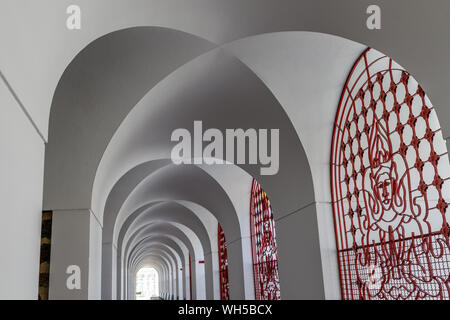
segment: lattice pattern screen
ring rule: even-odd
[[[228,268],[227,251],[225,235],[223,230],[220,224],[218,224],[218,252],[219,266],[220,288],[220,300],[229,300],[229,289]]]
[[[372,49],[367,49],[357,61],[347,80],[337,112],[333,137],[331,161],[331,183],[336,236],[343,299],[450,299],[450,260],[448,203],[450,190],[450,169],[446,147],[435,111],[423,90],[409,73],[387,57]]]
[[[275,224],[273,219],[272,208],[266,193],[262,189],[260,184],[254,178],[252,186],[250,210],[250,221],[252,245],[252,250],[254,277],[255,300],[280,300],[280,289],[278,269],[278,261],[275,230]]]

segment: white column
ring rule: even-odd
[[[246,237],[230,242],[227,241],[228,267],[229,283],[230,295],[230,299],[237,300],[250,300],[254,299],[254,294],[253,275],[251,251],[250,238]]]
[[[117,247],[113,243],[109,242],[110,243],[102,243],[102,287],[101,292],[102,300],[117,300]],[[103,265],[110,265],[112,268],[104,268]]]
[[[207,263],[211,266],[208,269],[208,264],[206,270],[207,273],[211,272],[212,274],[211,276],[207,275],[207,279],[212,277],[212,291],[210,294],[207,290],[207,299],[216,300],[220,300],[220,280],[218,256],[218,252],[219,251],[215,250],[205,254],[205,261],[210,263]],[[208,285],[207,288],[208,290]]]
[[[52,241],[50,265],[50,278],[49,299],[101,299],[101,227],[93,213],[88,209],[83,210],[57,210],[53,211],[52,231]],[[80,286],[73,285],[78,281],[75,277],[79,277]]]

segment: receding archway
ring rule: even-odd
[[[160,297],[159,286],[159,277],[158,273],[156,269],[152,267],[143,267],[137,272],[136,277],[136,300],[147,300],[156,299]]]
[[[109,227],[118,228],[107,235],[111,240],[118,236],[127,217],[144,204],[148,195],[158,195],[153,201],[189,201],[201,207],[206,201],[198,190],[176,189],[177,176],[202,179],[217,184],[218,195],[231,204],[229,208],[235,223],[228,233],[239,239],[243,235],[236,226],[241,223],[233,206],[236,199],[226,187],[232,185],[230,181],[218,178],[221,169],[208,169],[172,167],[169,162],[170,144],[166,140],[172,130],[181,127],[189,127],[197,117],[203,117],[208,126],[223,129],[230,127],[282,128],[285,133],[280,150],[282,169],[277,176],[261,176],[258,167],[239,165],[243,170],[258,180],[271,197],[279,230],[279,247],[281,292],[288,298],[312,298],[337,297],[335,283],[337,278],[332,245],[334,240],[329,240],[331,203],[328,181],[329,150],[324,147],[328,144],[332,129],[329,113],[334,115],[347,68],[365,46],[341,38],[315,33],[287,32],[256,36],[235,41],[218,49],[203,48],[200,55],[172,72],[154,86],[138,93],[128,92],[133,102],[120,112],[123,122],[115,121],[115,128],[109,128],[99,144],[104,156],[97,155],[87,161],[89,168],[73,182],[82,185],[80,193],[72,199],[82,199],[77,206],[85,206],[102,224],[105,220],[105,208],[114,208]],[[120,201],[109,207],[109,197],[117,184],[142,165],[154,161],[159,163],[141,176],[137,175],[119,196]],[[61,88],[69,90],[72,82],[82,83],[86,74],[71,68],[62,80]],[[82,88],[76,97],[61,90],[56,101],[70,104],[81,96],[89,96],[89,88]],[[80,56],[84,62],[96,69],[95,59],[101,51],[96,51],[95,44]],[[69,155],[57,155],[52,165],[58,168],[59,162],[73,165]],[[64,178],[59,177],[53,182],[50,174],[48,184],[54,189],[56,180],[63,179],[68,184],[72,184],[70,174]],[[55,124],[53,135],[65,134],[62,124]],[[114,100],[106,96],[112,92],[102,87],[102,102]],[[226,229],[225,214],[215,216]],[[205,207],[214,215],[216,203]],[[98,86],[102,81],[104,70],[99,70]],[[128,80],[130,85],[140,80],[131,76]],[[156,181],[168,187],[164,190],[157,187]],[[121,42],[112,34],[109,40]],[[199,195],[193,199],[186,195],[195,193]],[[195,39],[207,47],[212,44]],[[85,140],[75,145],[81,148]],[[111,243],[112,252],[117,244]],[[245,297],[245,287],[240,294]]]

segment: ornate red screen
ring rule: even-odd
[[[252,186],[250,210],[250,222],[252,246],[252,250],[254,277],[255,300],[280,300],[280,290],[278,268],[278,262],[276,241],[275,228],[271,205],[266,193],[262,189],[260,184],[254,178]]]
[[[229,300],[229,290],[228,269],[227,251],[225,235],[223,230],[220,224],[218,224],[218,252],[219,266],[220,288],[220,300]]]
[[[387,57],[372,49],[368,49],[358,59],[348,77],[337,112],[333,137],[331,161],[331,182],[342,299],[450,299],[450,260],[448,203],[450,188],[448,155],[435,111],[423,90],[409,73]]]

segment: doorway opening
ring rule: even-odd
[[[154,268],[150,267],[144,267],[139,270],[136,275],[136,300],[144,300],[159,299],[159,279],[158,272]]]

